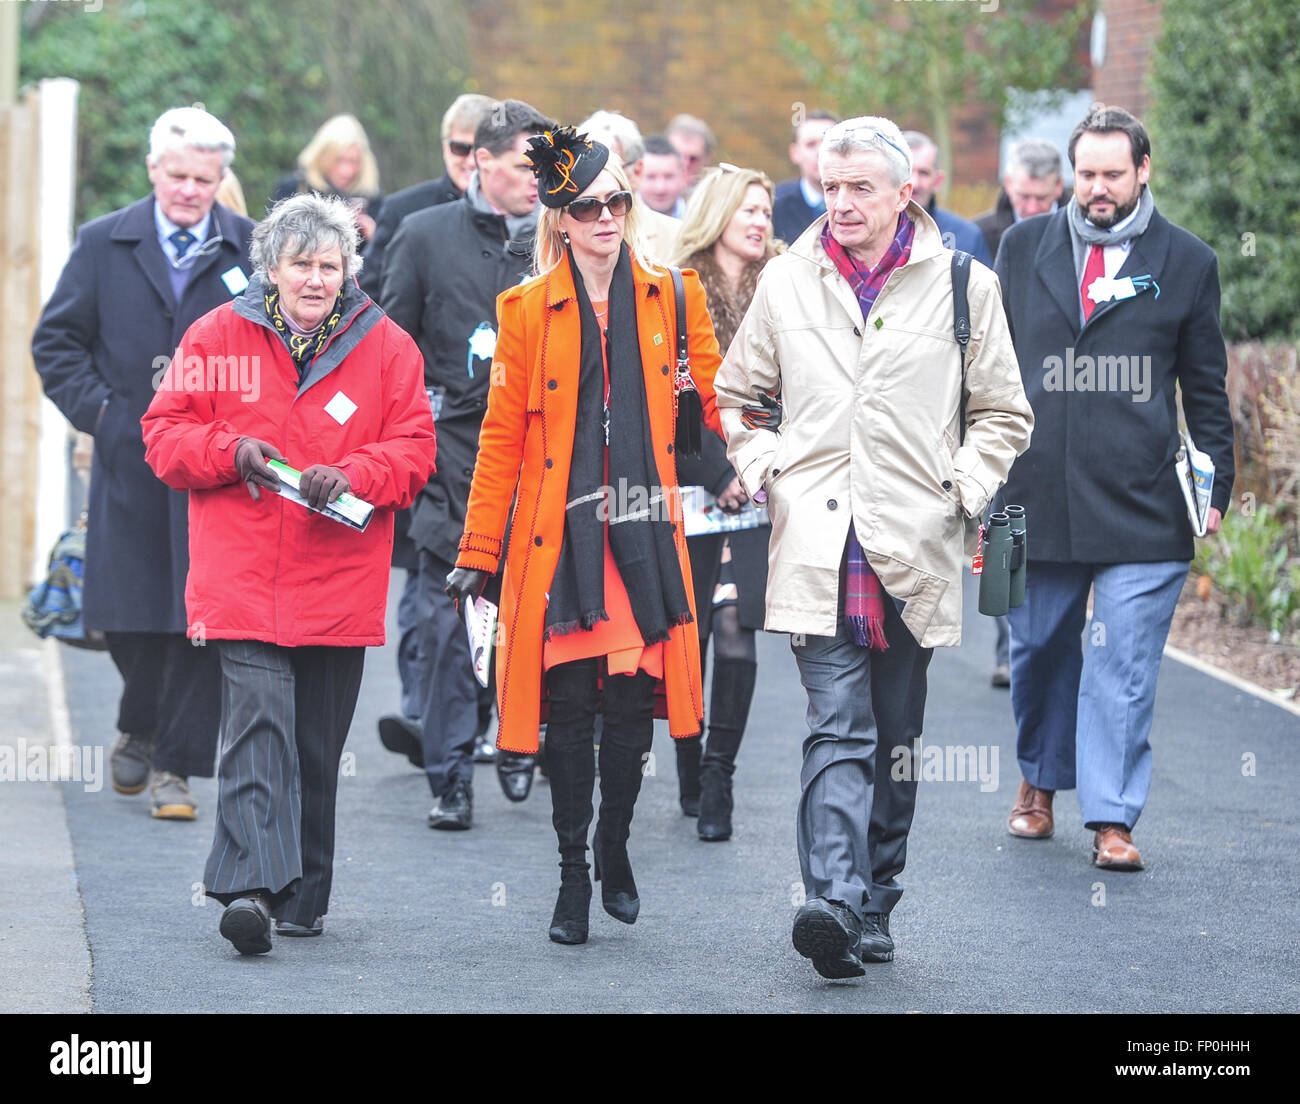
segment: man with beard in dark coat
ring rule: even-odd
[[[529,138],[557,125],[523,101],[507,100],[493,105],[474,135],[475,169],[464,198],[407,216],[394,237],[386,257],[381,306],[418,342],[440,441],[438,470],[412,507],[410,534],[418,549],[416,598],[422,707],[418,742],[393,748],[422,761],[436,802],[427,820],[433,829],[466,829],[472,826],[472,750],[478,722],[478,693],[464,623],[443,588],[457,557],[477,451],[479,431],[486,408],[496,341],[496,297],[531,273],[537,213],[537,180],[524,154]],[[498,754],[498,769],[508,797],[522,801],[532,781],[533,762],[517,764]]]
[[[1141,122],[1122,109],[1095,105],[1071,135],[1067,152],[1074,170],[1074,197],[1057,213],[1027,219],[1005,231],[996,264],[1024,385],[1035,414],[1035,441],[1011,470],[1003,498],[1026,508],[1030,558],[1025,604],[1011,610],[1011,692],[1023,781],[1007,827],[1017,837],[1043,840],[1053,834],[1052,795],[1076,786],[1085,828],[1094,832],[1093,861],[1099,868],[1130,871],[1144,866],[1130,835],[1144,807],[1153,770],[1149,734],[1163,646],[1194,550],[1193,532],[1173,464],[1180,445],[1176,389],[1192,440],[1216,465],[1206,531],[1214,534],[1229,503],[1234,475],[1232,418],[1225,388],[1226,362],[1216,256],[1208,246],[1158,213],[1148,187],[1151,143]],[[1081,644],[1090,589],[1094,614]]]
[[[106,632],[109,651],[125,682],[118,715],[119,737],[109,758],[114,789],[135,795],[149,783],[154,818],[193,820],[197,810],[186,779],[213,775],[220,710],[220,671],[213,650],[188,642],[184,594],[188,567],[188,496],[163,485],[145,463],[141,421],[185,329],[207,312],[231,300],[247,286],[252,222],[215,203],[216,192],[234,157],[235,141],[227,127],[200,108],[178,108],[165,112],[152,128],[146,165],[154,194],[84,225],[33,336],[32,352],[45,392],[75,428],[94,435],[84,586],[85,626]],[[225,386],[257,397],[257,365],[204,367],[219,370]],[[195,643],[203,643],[202,626],[196,626]]]

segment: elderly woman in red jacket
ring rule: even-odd
[[[645,257],[626,175],[605,147],[565,128],[531,140],[543,210],[536,239],[538,277],[502,294],[491,387],[457,565],[448,580],[448,593],[459,601],[475,596],[501,561],[507,524],[509,529],[498,638],[499,749],[524,753],[536,752],[541,697],[548,696],[547,756],[562,883],[549,934],[556,943],[586,942],[591,892],[586,853],[594,784],[594,714],[605,715],[600,750],[600,815],[592,845],[605,911],[626,924],[635,922],[640,902],[627,851],[630,824],[652,735],[656,687],[663,689],[671,736],[697,736],[703,707],[690,571],[676,478],[676,433],[700,422],[719,428],[711,382],[720,360],[702,289],[694,273],[684,272],[684,317],[698,402],[692,414],[676,369],[677,308],[673,279]]]
[[[382,645],[394,511],[408,506],[434,469],[435,437],[419,353],[411,339],[358,288],[355,216],[343,200],[304,194],[279,204],[253,234],[254,279],[238,298],[202,317],[187,330],[142,422],[147,462],[167,486],[190,492],[190,568],[185,596],[191,640],[217,647],[222,669],[222,743],[215,837],[204,875],[207,894],[226,904],[219,930],[243,955],[269,952],[272,916],[279,935],[319,935],[331,887],[337,772],[361,681],[364,647]],[[347,525],[333,514],[342,504],[370,503],[374,513]],[[302,470],[288,498],[272,459]]]

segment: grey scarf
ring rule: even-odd
[[[1113,246],[1137,238],[1147,230],[1155,207],[1149,186],[1144,185],[1133,220],[1122,230],[1114,232],[1096,227],[1086,219],[1076,200],[1072,198],[1068,201],[1068,220],[1076,272],[1076,285],[1082,280],[1090,245]]]
[[[541,208],[536,206],[531,212],[522,216],[505,215],[507,233],[511,241],[518,241],[534,238]],[[482,213],[494,215],[498,213],[484,197],[481,190],[477,170],[471,174],[467,192],[467,196],[474,208]]]

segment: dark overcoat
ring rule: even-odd
[[[510,240],[504,216],[478,211],[467,197],[416,212],[404,218],[386,253],[380,304],[387,314],[414,338],[424,358],[426,387],[438,390],[438,468],[411,509],[410,539],[449,565],[456,560],[478,449],[480,427],[487,408],[497,324],[496,297],[528,276],[532,266],[533,237]]]
[[[197,259],[179,304],[175,300],[169,276],[170,265],[158,242],[152,195],[84,225],[33,336],[32,354],[46,394],[75,428],[96,435],[89,496],[84,611],[86,628],[122,632],[185,632],[186,624],[184,592],[188,567],[188,494],[168,489],[145,463],[141,419],[186,328],[209,311],[231,300],[252,273],[248,250],[254,223],[218,205],[212,207],[208,251]]]
[[[1031,559],[1099,564],[1190,560],[1194,551],[1193,535],[1173,466],[1179,442],[1175,392],[1180,387],[1188,430],[1199,449],[1210,454],[1217,469],[1211,505],[1227,510],[1234,476],[1232,419],[1225,389],[1226,353],[1220,327],[1220,296],[1216,254],[1203,242],[1154,211],[1148,229],[1135,240],[1117,277],[1149,277],[1138,295],[1101,302],[1084,325],[1066,209],[1021,221],[1004,233],[996,264],[1024,385],[1036,418],[1032,443],[1011,469],[1004,500],[1026,506]]]

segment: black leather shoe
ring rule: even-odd
[[[797,952],[811,960],[815,969],[822,977],[835,980],[861,976],[865,973],[858,952],[862,931],[861,921],[846,904],[817,897],[807,901],[797,912],[792,931],[792,942]]]
[[[449,792],[438,799],[428,816],[428,824],[430,828],[444,830],[466,830],[472,827],[472,791],[463,783],[456,783]]]
[[[299,937],[309,937],[322,935],[324,927],[324,917],[316,917],[310,925],[302,925],[278,919],[275,922],[275,934],[280,936]]]
[[[241,955],[265,954],[271,950],[271,922],[269,905],[261,894],[238,898],[228,905],[222,915],[219,926],[219,933],[229,941]]]
[[[421,730],[418,722],[400,715],[386,715],[381,717],[378,723],[379,737],[384,747],[390,751],[406,756],[411,764],[423,770],[424,762],[421,740]]]
[[[889,931],[889,914],[868,913],[863,916],[863,927],[859,950],[859,956],[863,962],[880,963],[893,961],[895,945]]]
[[[518,803],[524,801],[530,794],[533,782],[536,756],[498,750],[496,761],[497,777],[502,790],[508,800]]]
[[[494,744],[490,743],[484,735],[480,734],[475,737],[472,759],[475,764],[483,764],[495,762],[498,756],[498,751]]]

